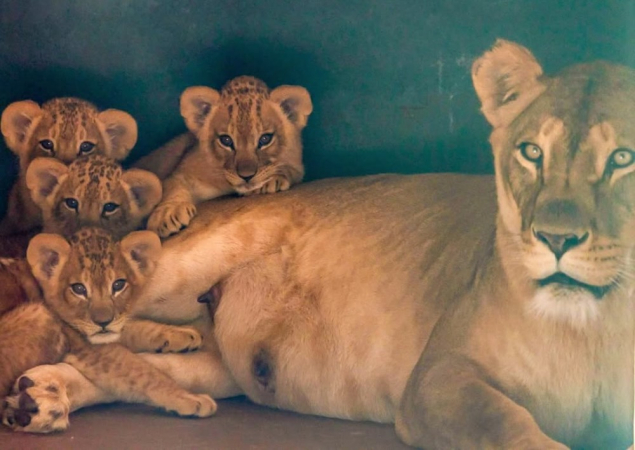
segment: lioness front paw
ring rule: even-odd
[[[158,353],[184,353],[197,350],[202,345],[202,337],[200,333],[193,328],[187,327],[180,327],[174,326],[167,328],[157,336],[156,340],[155,351]]]
[[[148,220],[147,229],[156,232],[160,237],[165,238],[177,233],[189,225],[190,222],[197,212],[195,205],[190,202],[176,202],[174,203],[167,203],[159,205],[152,213]]]
[[[217,404],[212,398],[204,394],[194,394],[186,393],[186,394],[175,396],[173,404],[169,405],[166,409],[170,412],[173,412],[180,416],[189,417],[208,417],[213,415],[217,409]]]
[[[19,377],[15,384],[11,394],[4,401],[2,422],[16,431],[40,433],[48,433],[67,429],[69,425],[70,402],[66,390],[66,386],[56,375],[54,366],[48,365],[42,365],[29,370]]]

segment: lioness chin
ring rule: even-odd
[[[635,73],[630,69],[601,63],[572,67],[557,77],[546,77],[529,50],[502,40],[474,63],[473,78],[485,115],[494,128],[491,140],[496,162],[496,177],[451,175],[383,176],[313,182],[271,197],[230,199],[203,204],[188,229],[166,242],[155,273],[139,299],[137,314],[168,321],[193,321],[206,315],[206,308],[195,300],[215,284],[221,295],[204,351],[193,355],[151,355],[147,358],[185,387],[219,397],[245,393],[256,402],[306,413],[389,422],[396,420],[397,432],[406,443],[431,449],[464,448],[626,448],[633,440],[633,334],[635,309],[632,253],[635,241],[635,180],[632,148],[635,144]],[[99,398],[70,399],[75,409]],[[88,382],[75,373],[68,381],[88,386]]]

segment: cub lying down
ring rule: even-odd
[[[196,395],[179,388],[173,380],[136,355],[131,351],[187,351],[200,346],[201,336],[193,329],[130,319],[129,313],[135,297],[153,272],[161,248],[159,238],[153,233],[145,231],[131,233],[120,241],[113,239],[109,233],[97,228],[84,228],[67,240],[56,234],[39,234],[32,239],[27,251],[27,261],[42,289],[44,302],[29,303],[14,309],[0,319],[0,358],[3,362],[1,384],[5,386],[37,359],[37,363],[55,363],[63,359],[62,367],[75,368],[91,381],[103,397],[153,405],[184,416],[204,417],[214,414],[216,407],[214,401],[206,395]],[[13,391],[3,405],[2,422],[18,431],[53,431],[67,428],[69,408],[66,388],[53,379],[33,381],[28,371],[15,382]]]
[[[180,323],[206,315],[205,307],[194,300],[220,282],[221,298],[205,343],[212,350],[185,355],[152,355],[147,358],[183,386],[218,397],[244,393],[259,403],[311,414],[396,423],[397,433],[409,444],[432,449],[467,448],[562,449],[566,446],[622,450],[633,443],[633,362],[635,314],[635,152],[635,73],[632,69],[601,63],[574,66],[554,77],[547,77],[528,49],[502,41],[475,62],[473,78],[486,117],[494,128],[491,139],[496,165],[496,177],[446,175],[380,176],[309,183],[273,196],[221,200],[200,205],[199,213],[186,230],[166,242],[151,281],[145,285],[134,313]],[[81,372],[53,368],[39,374],[78,387],[69,398],[72,409],[103,400]]]

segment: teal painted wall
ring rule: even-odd
[[[382,172],[413,172],[442,171],[487,172],[491,170],[487,125],[479,113],[469,76],[470,62],[501,36],[530,47],[549,72],[572,63],[600,58],[635,66],[635,1],[527,0],[365,0],[334,1],[100,0],[55,1],[47,0],[4,0],[0,2],[0,109],[12,101],[30,98],[39,101],[66,95],[81,96],[103,107],[116,107],[130,112],[139,122],[139,141],[131,156],[134,160],[185,129],[178,111],[178,98],[184,87],[201,84],[219,88],[225,80],[244,73],[260,77],[270,85],[299,84],[309,88],[315,105],[305,135],[305,158],[308,179]],[[16,171],[12,156],[3,146],[0,150],[0,192],[6,192]]]

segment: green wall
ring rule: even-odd
[[[244,73],[263,78],[269,85],[302,84],[311,91],[315,110],[305,134],[306,179],[381,172],[414,172],[437,171],[487,172],[492,170],[487,140],[488,128],[480,114],[469,76],[470,62],[500,37],[515,40],[531,48],[549,72],[574,62],[600,58],[635,66],[635,1],[480,0],[476,1],[388,0],[347,1],[89,0],[67,1],[45,0],[0,1],[0,107],[21,99],[45,100],[52,97],[71,95],[86,98],[103,107],[116,107],[130,112],[139,122],[139,142],[131,157],[135,159],[185,129],[178,111],[178,96],[186,86],[203,84],[219,88],[225,80]],[[0,150],[0,191],[6,192],[16,171],[12,156],[3,146]]]

